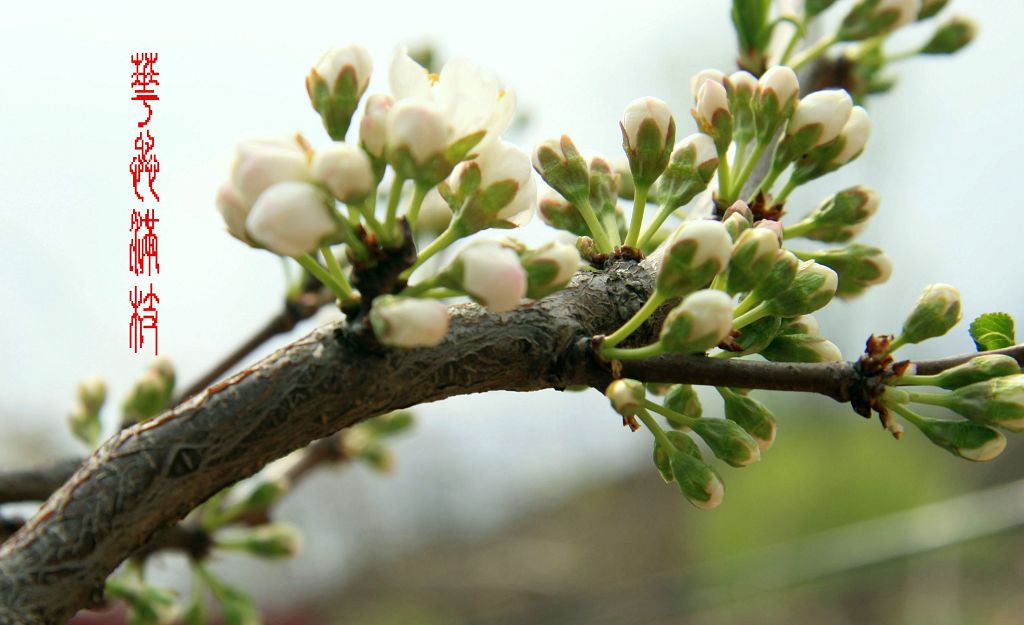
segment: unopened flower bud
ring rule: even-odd
[[[803,261],[799,265],[795,276],[790,284],[767,302],[767,313],[785,317],[797,316],[810,313],[823,307],[834,297],[838,284],[838,275],[830,268],[812,261]]]
[[[804,5],[805,16],[808,18],[816,16],[828,9],[837,0],[805,0]]]
[[[1006,376],[993,378],[958,388],[947,395],[946,407],[973,421],[1001,428],[1014,432],[1024,432],[1024,374]]]
[[[719,273],[727,267],[732,248],[732,241],[727,230],[720,222],[712,220],[686,221],[674,231],[666,245],[663,261],[657,277],[656,289],[660,294],[670,297],[680,297],[704,287]]]
[[[771,343],[780,332],[782,327],[782,318],[775,316],[766,316],[745,326],[739,331],[739,335],[733,339],[736,345],[741,349],[743,354],[759,353]]]
[[[526,295],[527,285],[527,277],[520,260],[516,252],[492,240],[484,240],[465,247],[458,256],[439,278],[441,283],[466,292],[475,300],[493,312],[506,312],[515,308]]]
[[[362,202],[375,188],[375,181],[370,161],[365,152],[341,142],[337,142],[330,146],[316,151],[311,164],[311,170],[314,178],[324,183],[337,199],[347,204]]]
[[[218,205],[230,228],[241,217],[243,223],[253,204],[266,189],[280,182],[311,180],[307,155],[303,146],[297,137],[272,137],[251,139],[240,142],[236,147],[235,157],[231,169],[229,182],[218,195]],[[236,213],[229,218],[228,212]]]
[[[586,161],[580,154],[571,140],[566,134],[559,139],[550,139],[536,148],[532,160],[533,167],[551,187],[575,204],[581,204],[589,198],[589,169]]]
[[[761,459],[759,443],[735,421],[724,419],[701,418],[694,420],[690,423],[691,427],[705,442],[709,446],[716,457],[735,467],[744,467]]]
[[[666,484],[675,481],[671,466],[671,457],[673,453],[680,452],[687,454],[703,462],[703,457],[697,444],[691,437],[680,431],[671,430],[666,432],[666,436],[672,444],[672,448],[667,449],[659,442],[655,440],[653,455],[653,460]]]
[[[843,141],[843,146],[841,150],[832,160],[830,165],[837,167],[844,165],[858,157],[865,147],[870,133],[871,123],[867,112],[861,106],[853,106],[850,115],[840,134]]]
[[[814,92],[802,98],[797,105],[787,128],[785,138],[776,151],[775,158],[776,164],[790,162],[799,158],[815,147],[829,143],[839,135],[849,118],[853,107],[851,98],[845,90],[837,89],[828,89]]]
[[[78,402],[83,409],[89,413],[98,413],[105,402],[107,395],[107,388],[105,382],[99,378],[90,378],[79,383],[77,391]]]
[[[674,478],[681,491],[690,503],[701,509],[713,509],[720,504],[724,496],[724,488],[720,479],[713,469],[701,460],[683,451],[676,451],[670,457],[670,467]]]
[[[697,102],[693,115],[701,132],[709,135],[714,139],[716,147],[720,150],[724,150],[732,139],[733,127],[733,117],[730,111],[727,91],[722,83],[710,80],[706,80],[698,92]]]
[[[774,137],[779,127],[793,115],[799,96],[799,83],[795,73],[789,66],[779,65],[769,69],[759,78],[755,113],[756,115],[758,140],[762,143],[766,143]]]
[[[842,360],[842,354],[836,345],[820,336],[809,334],[780,334],[773,339],[771,343],[759,352],[767,360],[777,362],[805,362],[809,363],[838,362]]]
[[[773,265],[765,277],[755,288],[753,292],[754,296],[763,301],[770,300],[790,286],[796,276],[800,263],[799,259],[791,252],[785,249],[780,249],[775,258]]]
[[[613,170],[617,177],[617,190],[619,198],[629,200],[633,199],[635,192],[635,187],[631,171],[628,160],[624,158],[614,160]]]
[[[690,418],[696,419],[702,417],[702,405],[699,398],[693,386],[686,384],[678,384],[673,386],[666,395],[664,401],[664,406],[669,409]],[[689,427],[685,424],[673,421],[672,417],[668,417],[669,421],[673,427],[678,428]]]
[[[267,189],[254,204],[246,222],[247,230],[252,238],[270,250],[282,256],[300,256],[316,249],[324,239],[336,231],[337,226],[331,215],[327,199],[321,191],[311,184],[299,182],[281,182]]]
[[[874,190],[860,186],[856,186],[841,191],[825,200],[798,224],[785,230],[787,237],[800,236],[815,240],[827,242],[846,242],[860,232],[877,210],[880,202],[878,194]]]
[[[419,218],[416,223],[418,230],[428,233],[441,233],[447,228],[452,219],[453,213],[447,202],[435,187],[426,194],[420,210]]]
[[[819,251],[805,256],[832,269],[838,274],[839,279],[836,295],[845,298],[850,298],[861,294],[867,287],[888,281],[892,271],[892,260],[879,248],[860,244],[852,244],[845,247]]]
[[[820,334],[820,327],[816,318],[810,314],[789,319],[782,329],[782,334],[802,334],[816,336]]]
[[[929,41],[920,49],[919,53],[931,55],[946,54],[952,54],[958,51],[970,43],[976,35],[977,27],[973,21],[965,17],[955,16],[945,23],[940,25]]]
[[[733,303],[730,297],[718,290],[705,289],[687,295],[682,302],[670,311],[666,317],[660,335],[660,342],[667,351],[678,353],[702,353],[718,345],[729,333],[732,328]]]
[[[707,187],[718,165],[718,158],[713,139],[708,135],[701,133],[695,133],[684,138],[677,144],[672,152],[668,166],[658,181],[657,192],[661,205],[677,208],[686,204]]]
[[[749,72],[742,70],[730,74],[725,83],[729,97],[729,109],[733,116],[733,137],[737,142],[748,141],[753,138],[755,129],[754,102],[758,87],[758,79]]]
[[[948,4],[949,0],[922,0],[920,9],[917,16],[917,20],[923,20],[934,16],[942,10]]]
[[[1010,356],[999,354],[988,354],[973,358],[967,362],[944,371],[936,376],[934,385],[947,389],[954,389],[993,378],[1019,374],[1021,370],[1016,360]]]
[[[617,196],[620,177],[609,162],[600,156],[594,156],[590,162],[590,184],[589,195],[590,205],[600,218],[608,217],[615,220],[618,210]],[[588,229],[586,234],[590,234]]]
[[[369,54],[363,47],[354,44],[341,48],[333,48],[325,53],[307,77],[306,86],[313,107],[320,115],[328,133],[335,141],[343,141],[358,103],[368,84],[372,70],[372,60]]]
[[[628,159],[635,184],[648,188],[661,174],[668,163],[675,137],[675,122],[670,109],[664,101],[650,96],[632,101],[627,107],[620,123],[623,141],[623,148]]]
[[[538,211],[543,221],[552,227],[570,232],[579,236],[584,236],[590,233],[585,221],[574,205],[566,200],[559,194],[551,189],[545,189],[539,201]]]
[[[573,246],[555,242],[551,242],[535,250],[531,250],[524,253],[521,258],[522,267],[526,271],[527,281],[527,289],[526,296],[532,299],[540,299],[565,287],[576,272],[580,263],[580,257],[577,249]]]
[[[453,173],[453,178],[459,180],[459,195],[465,197],[469,196],[463,182],[471,173],[473,191],[472,198],[457,211],[455,224],[464,235],[492,227],[508,228],[525,225],[532,217],[537,201],[537,184],[532,171],[529,157],[516,146],[501,140],[490,142],[475,159],[461,163]]]
[[[163,412],[167,407],[170,400],[172,389],[165,378],[153,369],[148,369],[132,388],[126,398],[122,407],[124,424],[138,423],[152,418]]]
[[[726,419],[735,422],[755,440],[762,452],[768,450],[775,440],[777,427],[775,418],[770,410],[761,402],[723,387],[721,391],[724,403],[724,410]]]
[[[635,380],[629,379],[619,379],[612,382],[607,388],[605,393],[611,403],[613,409],[625,418],[633,417],[642,409],[644,400],[646,395],[643,384]]]
[[[733,247],[726,284],[728,292],[732,294],[750,291],[764,278],[775,263],[776,257],[780,247],[779,236],[769,228],[752,228],[740,234]]]
[[[698,95],[705,82],[709,80],[724,85],[726,81],[726,75],[719,70],[708,68],[700,71],[692,76],[690,80],[690,85],[691,93],[695,103],[698,101]]]
[[[446,177],[454,164],[448,163],[445,155],[449,142],[448,122],[438,106],[428,101],[413,99],[405,99],[395,104],[388,113],[386,127],[388,159],[399,176],[426,185],[435,184]]]
[[[901,343],[918,343],[927,339],[943,335],[959,322],[961,317],[961,303],[959,291],[950,285],[941,283],[927,286],[917,301],[913,310],[905,321],[899,339]]]
[[[844,18],[837,33],[837,38],[841,41],[859,41],[886,34],[893,31],[917,18],[921,7],[921,0],[862,0],[854,6]]]
[[[302,537],[297,528],[289,523],[271,523],[233,532],[229,537],[217,540],[217,546],[223,548],[244,551],[254,556],[271,559],[290,557],[296,556],[301,549]]]
[[[989,461],[1000,455],[1005,448],[1006,440],[1002,433],[984,425],[968,421],[957,421],[918,417],[912,423],[934,443],[955,455],[968,460],[980,462]]]
[[[374,94],[367,97],[359,129],[359,145],[375,162],[384,158],[387,144],[387,120],[389,112],[394,104],[394,100],[391,96],[384,94]]]
[[[435,346],[443,341],[447,333],[449,325],[449,315],[445,305],[435,300],[381,296],[374,300],[370,315],[370,319],[375,335],[382,344],[402,348],[425,347]]]

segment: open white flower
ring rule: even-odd
[[[282,182],[272,186],[263,193],[253,206],[246,222],[247,229],[252,238],[273,252],[285,256],[300,256],[316,249],[325,238],[336,230],[336,225],[330,214],[330,208],[322,191],[311,184],[303,182]]]
[[[484,133],[479,148],[496,139],[510,124],[516,105],[516,97],[510,89],[503,88],[499,81],[493,74],[474,65],[467,60],[459,58],[449,61],[442,69],[439,75],[432,75],[408,55],[406,48],[402,47],[397,52],[391,64],[389,75],[390,87],[397,103],[408,99],[433,102],[446,121],[450,143],[480,132]]]

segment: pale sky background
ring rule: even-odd
[[[317,145],[328,141],[302,87],[304,76],[324,49],[355,40],[372,51],[376,71],[369,90],[383,90],[391,51],[401,43],[435,41],[444,57],[465,56],[497,73],[517,94],[531,124],[510,139],[527,149],[544,138],[566,132],[586,151],[619,156],[618,118],[630,99],[655,95],[672,105],[683,135],[691,132],[689,76],[706,66],[730,70],[735,48],[726,1],[640,0],[626,4],[524,0],[513,3],[449,2],[292,2],[263,11],[252,3],[179,2],[174,5],[60,2],[21,7],[0,24],[0,279],[2,366],[0,378],[0,465],[26,465],[79,450],[64,426],[78,379],[95,375],[107,378],[114,404],[150,359],[127,350],[127,225],[133,197],[127,169],[139,106],[130,101],[130,53],[158,50],[162,84],[153,122],[160,162],[160,343],[187,383],[274,313],[280,304],[284,281],[278,258],[245,247],[225,234],[212,200],[237,138],[261,131],[300,130]],[[869,103],[874,135],[862,160],[794,195],[790,211],[799,216],[832,191],[860,182],[880,190],[883,207],[861,240],[887,249],[896,266],[891,282],[850,303],[838,304],[819,316],[823,330],[853,359],[870,333],[895,331],[924,284],[952,282],[963,294],[965,320],[993,309],[1024,315],[1018,268],[1024,265],[1019,188],[1024,125],[1021,30],[1024,4],[958,0],[953,10],[968,13],[980,23],[980,40],[956,57],[916,60],[898,65],[899,83],[892,93]],[[422,408],[417,430],[398,445],[399,470],[387,479],[352,470],[343,476],[318,476],[290,503],[286,515],[309,527],[331,528],[295,565],[277,566],[274,582],[333,584],[324,573],[346,574],[387,543],[403,547],[453,528],[485,529],[528,506],[546,506],[577,485],[642,465],[648,471],[649,440],[628,436],[599,394],[543,394],[462,398]],[[907,352],[936,356],[971,349],[964,327],[944,339]]]

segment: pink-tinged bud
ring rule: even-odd
[[[311,180],[307,155],[303,147],[295,137],[270,137],[245,140],[237,145],[235,158],[231,168],[230,183],[234,186],[238,199],[246,206],[251,207],[264,190],[279,182]]]
[[[516,308],[527,293],[527,277],[516,252],[493,241],[484,241],[465,248],[459,255],[458,261],[462,266],[462,275],[461,288],[493,312],[505,312]]]
[[[451,208],[436,188],[428,192],[424,199],[417,222],[417,227],[425,232],[436,233],[443,232],[448,226],[451,221],[453,214]]]
[[[436,300],[383,296],[375,299],[369,316],[376,336],[383,344],[395,347],[409,348],[434,346],[442,342],[447,334],[449,323],[447,307]]]
[[[395,103],[391,96],[383,94],[374,94],[367,97],[363,116],[360,122],[359,132],[360,144],[366,152],[376,159],[381,158],[384,154],[386,146],[387,130],[386,124],[389,111]]]
[[[251,243],[245,228],[250,206],[246,204],[232,184],[228,181],[219,188],[216,197],[216,205],[223,218],[229,233],[236,238],[246,243]]]
[[[780,246],[783,242],[783,235],[784,229],[781,222],[764,219],[757,222],[754,227],[755,230],[760,229],[767,230],[775,234]]]
[[[732,93],[739,97],[751,97],[758,87],[758,79],[749,72],[741,70],[730,75],[727,79],[728,90]]]
[[[789,100],[799,95],[799,82],[795,73],[789,66],[774,66],[762,75],[758,82],[759,90],[763,98],[766,93],[770,91],[774,93],[778,100],[780,107],[784,107]]]
[[[478,165],[481,172],[480,189],[485,190],[495,184],[510,181],[516,183],[516,192],[506,205],[500,208],[494,216],[495,220],[507,222],[516,226],[522,226],[529,222],[532,217],[537,201],[537,188],[530,157],[521,149],[509,143],[499,140],[488,144],[472,162]],[[462,168],[454,171],[453,178],[457,178]]]
[[[705,69],[692,76],[690,82],[690,87],[695,103],[698,99],[698,95],[700,90],[706,81],[710,80],[717,83],[724,84],[726,77],[724,73],[715,69]]]
[[[818,146],[829,142],[837,137],[850,117],[853,106],[851,98],[845,90],[837,89],[831,89],[814,92],[801,99],[795,110],[789,126],[788,135],[794,135],[809,126],[816,125],[820,126],[820,132],[812,146]]]
[[[337,199],[346,203],[361,202],[375,187],[375,180],[369,159],[363,151],[343,143],[336,142],[330,146],[315,152],[311,166],[312,174],[315,179],[323,182]]]
[[[283,182],[274,185],[265,191],[254,204],[246,222],[248,232],[253,239],[275,253],[285,256],[300,256],[316,249],[325,238],[336,230],[336,225],[330,214],[330,208],[323,193],[312,184],[299,182]]]
[[[329,92],[334,92],[337,81],[347,67],[354,71],[357,92],[360,96],[367,87],[372,71],[372,59],[366,49],[356,44],[351,44],[344,47],[330,49],[321,57],[314,68],[315,73],[326,82]]]
[[[388,114],[386,127],[387,143],[389,151],[407,150],[416,164],[422,164],[430,158],[442,155],[448,147],[449,133],[448,125],[443,113],[435,104],[423,100],[407,99],[399,102],[392,107]]]
[[[867,113],[861,106],[855,106],[851,111],[850,115],[841,132],[841,136],[845,139],[844,147],[834,159],[832,163],[837,166],[844,165],[857,157],[863,150],[870,135],[871,123]]]

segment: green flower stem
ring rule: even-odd
[[[438,288],[432,289],[421,294],[419,297],[437,299],[442,299],[452,297],[459,297],[468,295],[465,292],[455,289],[440,287]]]
[[[399,296],[408,297],[414,297],[419,296],[439,286],[437,282],[437,276],[433,276],[413,285],[409,285],[398,294]]]
[[[397,209],[401,196],[402,189],[406,180],[396,175],[389,191],[387,211],[382,235],[390,242],[397,243],[401,239],[397,224]]]
[[[821,55],[832,45],[837,42],[837,35],[833,34],[824,37],[814,44],[792,58],[788,64],[795,71]]]
[[[785,227],[783,233],[784,239],[794,238],[802,236],[813,229],[816,223],[812,220],[808,219],[799,222],[793,225]]]
[[[758,194],[762,192],[766,194],[770,192],[777,179],[785,170],[788,166],[788,163],[781,167],[776,167],[773,156],[773,165],[769,173],[752,192],[748,200],[748,204],[753,203]]]
[[[789,60],[792,56],[798,43],[803,38],[804,34],[802,27],[797,27],[794,31],[783,52],[780,58],[779,64],[783,65],[787,64]]]
[[[726,274],[727,273],[723,272],[716,275],[708,288],[715,290],[726,291],[726,287],[727,281]]]
[[[606,212],[601,219],[606,233],[613,248],[619,246],[621,242],[621,235],[615,214]]]
[[[416,269],[424,264],[429,259],[447,247],[460,238],[460,235],[450,226],[436,238],[425,248],[418,254],[416,262],[410,267],[401,273],[399,277],[403,279],[408,280]]]
[[[749,178],[768,145],[768,142],[758,142],[754,151],[740,169],[733,183],[732,193],[730,195],[730,203],[739,197],[746,182]]]
[[[671,454],[675,448],[667,436],[665,430],[661,427],[650,413],[644,408],[640,408],[636,415],[651,432],[658,444],[663,448],[665,452]],[[645,405],[654,403],[644,400]]]
[[[801,183],[793,178],[791,176],[779,194],[775,199],[775,201],[778,205],[784,203],[788,197]]]
[[[645,398],[643,402],[645,408],[660,414],[665,417],[683,424],[689,426],[695,419],[678,412],[670,409],[662,405]],[[669,447],[670,452],[673,448]]]
[[[353,301],[359,299],[349,286],[340,283],[309,254],[304,255],[294,257],[297,262],[325,285],[343,302]]]
[[[637,248],[640,235],[644,211],[646,207],[646,201],[649,190],[649,185],[636,185],[634,191],[634,196],[632,213],[628,232],[624,244],[627,247]]]
[[[901,347],[909,343],[901,336],[897,336],[890,344],[885,354],[890,354],[894,352]]]
[[[635,313],[633,317],[617,330],[605,338],[602,344],[602,350],[614,347],[623,341],[645,322],[658,308],[667,298],[656,290],[643,306]]]
[[[320,251],[333,278],[349,292],[353,292],[351,285],[345,275],[337,259],[329,245],[321,245]]]
[[[637,246],[643,248],[654,236],[669,216],[673,214],[676,209],[671,207],[668,203],[661,206],[653,221],[649,224],[640,237]]]
[[[899,414],[912,424],[920,428],[924,421],[923,417],[912,410],[904,403],[898,402],[892,402],[885,405],[894,411]]]
[[[358,259],[365,260],[369,258],[369,252],[364,244],[356,234],[355,225],[358,225],[358,219],[354,226],[335,206],[332,210],[340,229],[344,230],[344,242],[349,245],[352,255]]]
[[[734,329],[740,329],[768,315],[769,314],[767,302],[762,302],[752,309],[734,318],[733,325]]]
[[[719,161],[718,168],[718,189],[720,198],[727,198],[731,191],[731,178],[730,165],[728,159],[728,145],[726,148],[718,152]]]
[[[710,355],[710,357],[722,359],[726,359],[739,357],[743,356],[748,355],[747,351],[742,352],[738,352],[726,351],[723,350]]]
[[[415,231],[419,212],[425,197],[431,188],[416,183],[414,193],[407,214],[410,227]]]
[[[733,316],[735,318],[751,310],[757,305],[761,303],[761,301],[752,291],[746,295],[734,309]]]
[[[576,206],[587,225],[598,248],[601,252],[609,253],[614,249],[605,230],[601,225],[588,199],[584,197]]]
[[[602,345],[601,354],[605,359],[610,360],[614,359],[619,360],[638,360],[657,356],[666,352],[660,341],[646,346],[637,348],[606,348]]]
[[[916,403],[945,407],[950,408],[950,403],[949,399],[952,393],[928,393],[911,391],[907,391],[910,400]]]
[[[371,194],[364,203],[357,206],[357,207],[366,223],[369,227],[370,231],[381,237],[385,232],[384,227],[377,219],[375,215],[375,203],[376,194]]]
[[[898,386],[935,386],[940,375],[909,375],[905,374],[891,383],[895,383]]]
[[[918,48],[910,49],[892,54],[886,54],[883,61],[887,64],[906,60],[918,55],[922,48]]]

